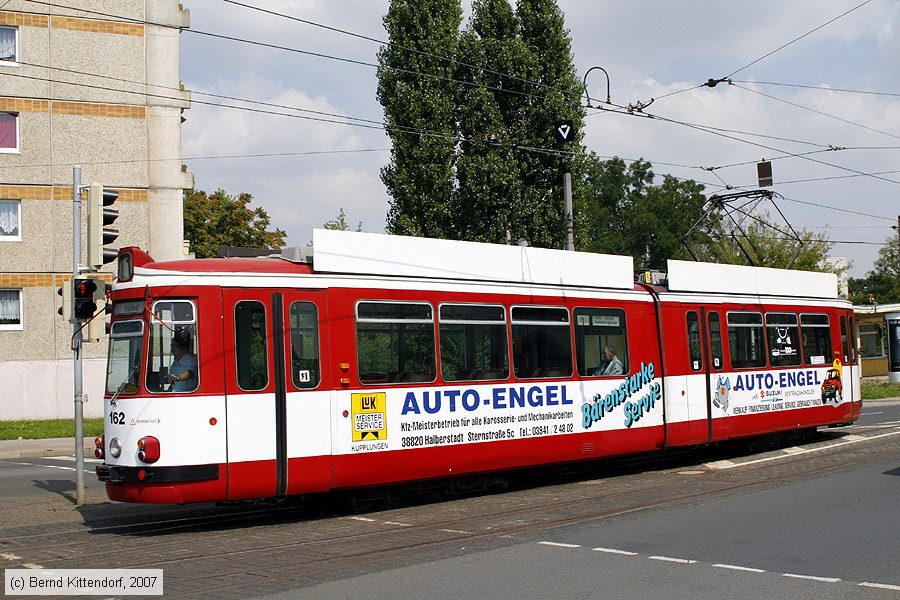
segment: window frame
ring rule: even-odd
[[[571,327],[573,331],[573,342],[575,346],[575,370],[581,378],[622,378],[629,373],[630,365],[628,343],[628,332],[627,313],[625,309],[619,306],[576,306],[571,311]],[[622,329],[623,346],[617,355],[623,367],[623,374],[616,375],[590,374],[585,364],[585,373],[581,373],[579,362],[579,335],[578,328],[584,326],[578,324],[579,315],[579,311],[598,311],[608,313],[616,312],[616,316],[621,318],[620,328]],[[600,351],[602,359],[603,349],[607,344],[601,344]],[[607,340],[611,336],[607,335]],[[609,314],[605,316],[613,316]]]
[[[311,391],[321,387],[322,381],[321,341],[319,327],[319,307],[313,302],[309,300],[292,300],[288,307],[288,327],[289,337],[288,342],[289,362],[291,366],[290,379],[295,391]],[[314,311],[315,345],[316,379],[315,386],[301,387],[298,383],[304,383],[298,379],[295,380],[295,374],[293,366],[294,334],[294,329],[290,320],[293,314],[294,307],[300,305],[307,305],[312,307]]]
[[[435,308],[430,301],[422,300],[395,300],[373,299],[361,299],[356,301],[354,308],[354,343],[356,347],[357,376],[361,384],[368,386],[412,385],[433,383],[437,381],[439,371],[438,350],[439,339],[435,326],[436,317]],[[364,380],[360,355],[361,345],[359,323],[394,324],[416,324],[421,325],[430,324],[432,348],[431,348],[433,363],[432,379],[428,380],[398,380],[399,373],[414,373],[418,371],[398,371],[394,380],[380,381]],[[408,319],[361,317],[359,309],[364,304],[418,305],[427,307],[430,313],[430,318],[412,318]]]
[[[722,327],[721,318],[717,309],[707,312],[706,318],[707,334],[709,342],[709,353],[711,366],[714,371],[719,371],[723,370],[725,366],[724,353],[724,348],[727,344],[726,334]],[[718,332],[718,338],[716,341],[713,336],[713,317],[715,317],[715,321]]]
[[[5,235],[0,232],[0,243],[9,242],[22,242],[22,203],[21,199],[0,199],[0,203],[5,203],[17,205],[17,222],[16,229],[17,233],[14,235]]]
[[[510,342],[509,335],[509,314],[507,309],[504,305],[496,303],[482,303],[474,302],[470,303],[449,301],[438,303],[437,310],[438,348],[440,352],[439,365],[439,370],[441,377],[444,381],[453,383],[462,382],[497,381],[503,381],[509,378],[511,371]],[[456,325],[483,325],[489,327],[498,327],[502,326],[504,335],[505,374],[497,377],[483,378],[473,378],[449,379],[445,376],[443,367],[444,363],[443,338],[441,326],[445,323]],[[488,320],[468,319],[462,320],[442,318],[442,311],[444,307],[473,307],[500,309],[502,316],[502,320]]]
[[[725,329],[727,334],[729,345],[729,356],[731,368],[737,370],[765,369],[769,367],[768,354],[767,334],[763,312],[755,310],[733,310],[725,312]],[[732,328],[757,328],[761,331],[762,349],[762,364],[753,364],[746,366],[737,366],[735,363],[735,352],[732,351],[731,343],[733,338],[737,344],[737,336],[732,336]],[[731,324],[730,319],[731,315],[737,315],[739,314],[749,315],[750,314],[759,316],[759,323],[747,324]]]
[[[18,323],[8,324],[0,324],[0,331],[23,331],[25,328],[24,303],[24,290],[21,288],[0,288],[0,291],[9,291],[16,292],[18,296],[19,314]]]
[[[0,58],[0,66],[5,67],[13,67],[18,68],[20,65],[18,61],[20,57],[20,30],[18,26],[8,25],[0,25],[0,29],[11,29],[14,33],[15,39],[14,46],[15,44],[14,57],[12,60],[8,60]]]
[[[232,311],[234,342],[235,375],[234,382],[242,392],[251,393],[264,393],[269,387],[273,379],[270,373],[269,357],[270,347],[268,341],[267,334],[263,336],[265,367],[264,371],[266,379],[264,385],[258,388],[244,388],[241,384],[241,369],[240,356],[238,350],[238,323],[237,316],[239,306],[243,304],[256,304],[262,308],[263,320],[263,333],[268,334],[270,323],[269,317],[270,315],[269,307],[264,301],[254,298],[246,298],[235,302]]]
[[[799,323],[801,335],[801,348],[803,355],[803,364],[810,366],[831,366],[834,356],[834,346],[832,338],[831,319],[831,315],[825,312],[801,312],[799,315]],[[807,352],[807,348],[803,338],[805,328],[812,329],[823,329],[827,332],[825,337],[828,341],[830,354],[827,355],[823,354],[823,363],[814,363],[810,360],[810,356]],[[827,322],[824,324],[810,323],[804,324],[804,317],[824,317]]]
[[[764,323],[766,330],[767,357],[769,365],[773,368],[792,368],[804,365],[802,353],[802,334],[800,330],[800,320],[797,313],[785,311],[771,311],[764,314]],[[777,334],[777,329],[780,323],[770,323],[770,317],[793,317],[793,323],[787,323],[786,327],[794,329],[797,339],[794,343],[796,355],[796,361],[792,364],[775,364],[774,358],[772,354],[773,349],[771,341],[769,337],[770,333],[770,329],[775,329]]]
[[[576,368],[573,344],[572,317],[572,312],[567,306],[551,305],[516,304],[509,307],[509,314],[510,334],[512,349],[511,361],[512,365],[512,372],[516,380],[539,380],[569,378],[573,377]],[[517,373],[518,367],[516,363],[516,341],[515,326],[536,326],[566,328],[568,335],[568,371],[564,374],[544,375],[540,374],[527,376]],[[516,309],[532,310],[537,309],[547,309],[565,312],[566,316],[566,322],[525,320],[515,321],[514,314]],[[544,369],[549,367],[540,367]]]
[[[145,388],[150,394],[168,396],[175,394],[196,394],[201,388],[199,360],[199,327],[198,323],[199,317],[197,302],[193,299],[183,298],[158,298],[153,303],[150,309],[145,335],[146,339],[143,347],[146,354],[142,359],[143,374],[141,380]],[[188,325],[193,327],[191,332],[194,354],[198,361],[197,378],[197,385],[191,392],[177,392],[173,390],[157,389],[155,385],[151,386],[148,380],[152,372],[160,372],[151,370],[149,362],[151,358],[153,339],[153,328],[155,324],[165,328],[171,327],[173,332],[176,327]],[[157,305],[167,303],[182,302],[190,304],[192,309],[193,320],[189,321],[160,319],[157,315]],[[171,335],[164,343],[161,356],[171,357],[171,352],[166,350],[171,341]],[[166,365],[167,370],[170,365]]]
[[[19,154],[21,146],[21,135],[20,124],[21,114],[17,111],[0,111],[0,113],[10,115],[15,118],[15,147],[0,147],[0,154],[4,153],[9,154]]]

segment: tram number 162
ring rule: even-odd
[[[112,411],[109,416],[110,422],[112,424],[125,424],[125,412],[120,412]]]

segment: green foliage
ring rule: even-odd
[[[745,236],[738,236],[743,252],[733,238],[724,234],[705,248],[708,259],[714,262],[733,264],[748,264],[744,250],[750,255],[755,265],[776,268],[789,268],[797,270],[835,272],[825,261],[833,245],[828,239],[825,233],[816,234],[805,229],[797,232],[802,244],[765,224],[770,222],[767,215],[744,225]]]
[[[74,436],[75,427],[73,419],[60,419],[58,420],[26,420],[0,421],[0,440],[33,439],[70,438]],[[83,420],[84,437],[95,437],[103,434],[104,419],[100,418],[87,418]]]
[[[236,197],[228,195],[224,190],[219,189],[211,195],[201,190],[187,189],[184,193],[184,237],[191,241],[192,250],[198,258],[215,257],[219,245],[255,248],[281,248],[284,244],[286,233],[278,228],[269,232],[270,218],[265,210],[260,207],[253,209],[249,207],[252,197],[249,193],[242,192]]]
[[[384,22],[391,44],[379,51],[378,99],[384,108],[385,119],[392,142],[391,163],[382,169],[381,176],[391,198],[387,228],[390,233],[430,237],[449,237],[451,230],[450,200],[453,189],[453,179],[455,126],[453,116],[453,100],[456,95],[456,85],[451,79],[455,68],[452,62],[439,58],[455,56],[461,16],[459,0],[392,0]],[[411,130],[425,130],[426,134],[406,133]]]
[[[437,135],[420,136],[389,130],[393,142],[392,163],[381,172],[391,198],[388,231],[395,233],[495,242],[505,242],[507,228],[515,239],[523,237],[536,246],[561,247],[563,237],[562,173],[579,167],[580,138],[563,149],[554,139],[554,122],[571,119],[580,132],[584,115],[580,102],[581,86],[572,62],[571,44],[557,0],[519,0],[515,12],[507,0],[474,0],[472,19],[461,34],[459,0],[392,1],[385,22],[392,44],[380,53],[379,100],[384,107],[388,127],[422,128]],[[409,51],[410,48],[456,58],[456,63]],[[530,148],[550,149],[534,153]]]
[[[861,383],[861,396],[863,400],[870,400],[888,398],[900,398],[900,384],[873,382],[863,380]]]
[[[701,217],[706,199],[703,195],[703,186],[692,181],[682,181],[666,176],[660,185],[653,185],[654,175],[650,163],[639,159],[628,166],[619,158],[602,161],[592,153],[587,159],[584,179],[582,183],[583,192],[579,195],[576,212],[579,216],[576,229],[576,247],[581,250],[634,256],[638,268],[664,269],[667,258],[690,258],[682,241],[692,225]],[[698,233],[691,240],[693,244],[708,245],[709,237]]]
[[[340,207],[338,215],[335,219],[328,221],[322,225],[324,229],[329,230],[349,231],[350,227],[346,220],[345,210]],[[361,220],[354,231],[358,232],[363,232]]]
[[[850,278],[850,300],[855,304],[887,304],[900,302],[900,242],[898,242],[897,236],[892,234],[885,242],[884,246],[880,249],[872,270],[867,273],[865,278],[857,279]]]

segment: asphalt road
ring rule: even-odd
[[[352,497],[332,495],[301,504],[167,507],[122,505],[108,502],[94,476],[86,472],[89,505],[73,507],[74,463],[70,458],[0,460],[0,568],[160,568],[165,571],[165,597],[384,598],[665,598],[900,598],[900,402],[869,403],[854,427],[824,430],[813,439],[760,448],[739,445],[519,473],[505,478],[506,492],[449,497],[430,492],[396,493],[368,513],[353,511]]]

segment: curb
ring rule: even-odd
[[[42,457],[75,456],[75,438],[51,438],[49,439],[40,439],[0,440],[0,459],[11,459]],[[94,446],[94,437],[84,437],[85,458],[93,458]]]

